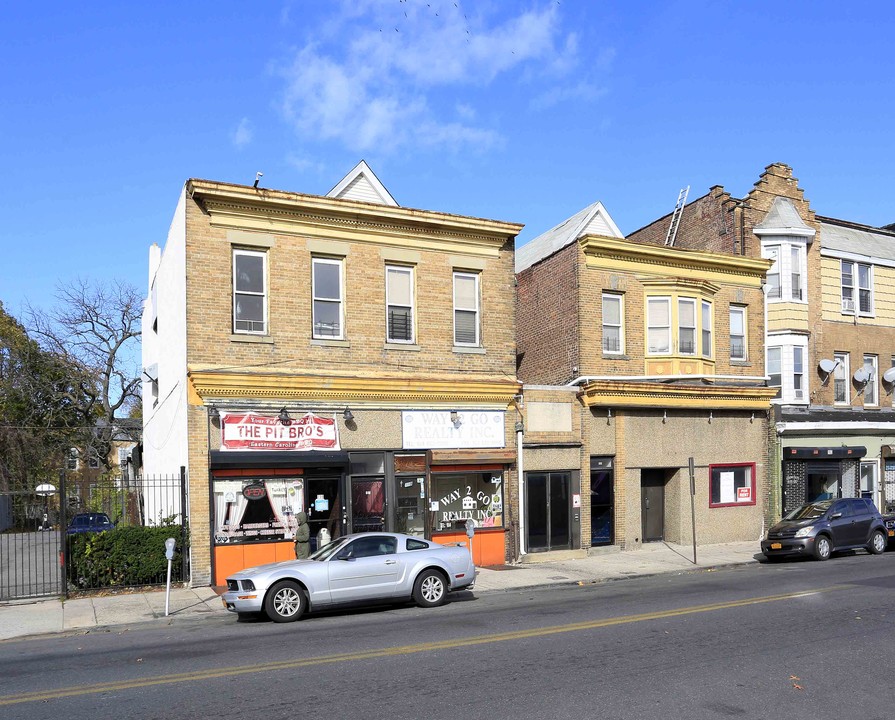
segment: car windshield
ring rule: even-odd
[[[319,561],[326,561],[331,557],[349,541],[350,537],[346,536],[335,540],[319,549],[308,557],[309,559]]]
[[[802,506],[784,516],[783,520],[807,520],[820,518],[828,511],[832,504],[832,501],[821,501],[823,502],[810,503]]]

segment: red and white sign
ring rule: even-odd
[[[291,451],[340,450],[337,424],[334,418],[319,417],[311,413],[295,419],[288,425],[284,425],[277,416],[269,416],[252,413],[238,414],[226,413],[222,415],[222,450],[286,450]]]
[[[737,498],[738,502],[746,502],[750,501],[752,496],[751,487],[746,486],[737,488]]]

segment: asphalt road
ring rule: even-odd
[[[136,626],[104,632],[0,643],[0,717],[27,720],[34,718],[142,719],[247,717],[264,719],[483,718],[617,718],[674,720],[678,718],[879,718],[891,716],[895,701],[891,648],[895,647],[895,552],[876,557],[861,553],[828,561],[749,565],[725,570],[516,592],[460,595],[442,609],[424,610],[409,606],[311,616],[290,626],[223,616],[172,626]]]

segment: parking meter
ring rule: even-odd
[[[168,538],[165,542],[165,553],[166,557],[169,561],[173,560],[176,542],[174,538]]]
[[[468,538],[472,539],[474,535],[475,531],[475,521],[471,518],[466,520],[465,526],[466,528],[466,534]]]
[[[167,575],[166,590],[165,613],[166,618],[169,614],[169,605],[171,582],[171,565],[174,555],[176,540],[173,538],[167,538],[165,542],[165,554],[167,561]]]

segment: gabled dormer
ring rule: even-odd
[[[362,159],[348,174],[327,193],[327,197],[338,199],[350,200],[398,207],[399,205],[369,167]]]

